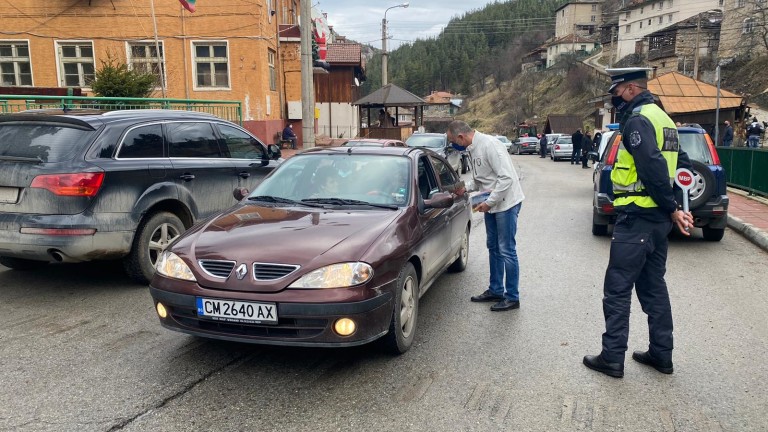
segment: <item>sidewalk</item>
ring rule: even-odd
[[[747,192],[729,187],[728,194],[730,201],[728,212],[728,227],[740,233],[749,240],[764,250],[768,251],[768,199],[757,196],[748,196]]]

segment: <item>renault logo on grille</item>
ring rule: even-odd
[[[247,272],[247,268],[246,264],[240,264],[242,265],[238,266],[235,273],[238,279],[241,280],[246,276]]]

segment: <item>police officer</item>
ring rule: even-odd
[[[613,79],[609,91],[620,119],[622,142],[611,175],[617,216],[604,283],[603,308],[606,328],[602,338],[601,354],[584,356],[583,363],[589,368],[620,379],[624,373],[624,358],[627,347],[632,290],[634,286],[643,311],[648,315],[649,336],[650,342],[648,351],[635,351],[632,356],[634,360],[667,374],[672,374],[673,325],[669,296],[664,278],[668,246],[667,237],[674,225],[686,236],[693,223],[691,213],[680,210],[672,186],[677,167],[691,167],[688,157],[680,148],[675,124],[664,111],[654,104],[653,96],[647,90],[647,68],[606,69]]]

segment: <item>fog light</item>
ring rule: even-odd
[[[157,314],[158,312],[159,317],[165,319],[168,315],[167,310],[163,304],[159,302],[158,302],[156,306]]]
[[[334,329],[336,333],[342,336],[348,336],[354,333],[356,329],[356,324],[352,319],[346,318],[341,318],[336,321],[334,325]]]

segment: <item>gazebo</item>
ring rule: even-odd
[[[390,83],[353,103],[358,107],[360,137],[394,139],[405,141],[410,135],[423,124],[423,109],[427,102],[423,99],[395,85]],[[406,114],[412,116],[412,121],[407,124],[398,122],[401,114]],[[390,115],[394,114],[394,122]]]

